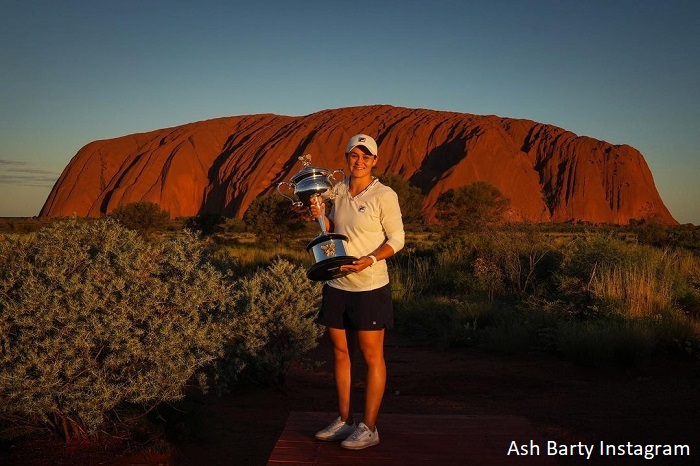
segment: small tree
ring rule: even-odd
[[[302,218],[298,212],[293,209],[290,202],[277,194],[269,194],[257,198],[253,201],[244,214],[243,219],[249,229],[257,235],[260,240],[265,241],[272,239],[278,242],[282,241],[285,235],[292,231],[297,231],[304,228],[306,222]]]
[[[477,229],[500,222],[509,206],[510,202],[495,186],[483,181],[477,181],[464,186],[446,191],[439,196],[436,205],[437,213],[436,217],[444,227],[470,230]]]
[[[423,223],[422,207],[424,196],[419,188],[411,185],[408,180],[394,173],[387,173],[379,177],[381,182],[392,188],[398,195],[402,216],[404,224],[411,224],[416,225]]]
[[[127,228],[138,232],[143,235],[148,235],[156,231],[160,231],[164,230],[168,223],[170,218],[169,212],[162,210],[158,204],[147,202],[137,202],[119,206],[113,210],[110,216]]]

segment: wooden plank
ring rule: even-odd
[[[333,413],[305,412],[292,412],[268,460],[269,466],[292,465],[353,465],[358,464],[374,466],[441,464],[445,465],[478,464],[484,466],[548,466],[557,464],[553,458],[545,456],[508,456],[507,452],[511,441],[527,443],[531,440],[540,445],[545,444],[525,418],[516,416],[420,415],[382,414],[378,426],[381,444],[364,450],[352,451],[343,449],[338,442],[321,442],[314,438],[314,433],[334,419]]]

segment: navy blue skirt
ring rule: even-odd
[[[361,330],[373,330],[390,329],[394,327],[393,312],[393,304],[391,296],[391,288],[390,284],[374,290],[353,292],[334,288],[326,284],[323,288],[321,307],[316,322],[327,327],[342,329]]]

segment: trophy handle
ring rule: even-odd
[[[334,185],[344,181],[345,179],[345,175],[343,169],[337,169],[333,171],[327,176],[327,179],[330,183]],[[339,181],[334,181],[334,178],[336,173],[340,173],[341,177]]]
[[[293,206],[298,207],[302,207],[303,203],[285,194],[281,189],[284,186],[288,186],[291,190],[291,192],[294,192],[296,188],[295,184],[291,182],[279,182],[276,188],[279,194],[286,198],[292,202]]]

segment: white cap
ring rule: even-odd
[[[365,134],[357,134],[351,138],[347,146],[345,153],[349,153],[351,150],[357,146],[362,146],[368,149],[372,155],[377,156],[377,143],[372,137]]]

